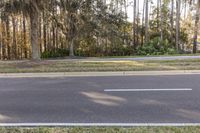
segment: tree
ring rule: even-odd
[[[193,53],[196,53],[197,51],[197,43],[198,35],[199,25],[199,21],[200,17],[199,19],[200,13],[200,0],[197,0],[196,11],[195,22],[194,35],[193,51]]]
[[[149,27],[149,0],[145,0],[145,8],[146,6],[145,13],[145,43],[149,42],[148,41],[148,37]]]
[[[179,39],[180,33],[180,10],[181,0],[176,0],[176,49],[178,53],[180,49]]]
[[[135,48],[136,42],[136,11],[137,7],[136,9],[137,5],[136,0],[134,0],[134,1],[133,5],[134,3],[133,8],[133,45]]]
[[[131,0],[133,3],[133,22],[127,21],[127,8],[129,4],[128,0],[46,0],[0,0],[0,12],[1,16],[0,27],[0,58],[4,60],[13,59],[19,59],[30,58],[32,52],[32,58],[36,59],[40,59],[40,52],[42,58],[70,56],[105,56],[139,54],[155,54],[176,53],[175,49],[180,50],[180,43],[184,51],[186,47],[192,51],[191,45],[193,42],[193,51],[195,52],[198,35],[197,29],[191,31],[191,27],[198,26],[198,19],[197,17],[194,25],[191,20],[194,15],[193,9],[186,8],[186,3],[181,5],[182,0],[144,0],[141,6],[139,0]],[[193,1],[184,0],[184,2],[190,2],[190,7],[197,6]],[[185,11],[181,14],[180,9],[185,8]],[[140,16],[140,9],[143,5],[143,10]],[[176,28],[174,23],[176,19]]]
[[[163,9],[162,0],[160,0],[160,39],[162,43],[163,39],[163,10],[162,12]]]
[[[68,40],[69,44],[69,56],[73,57],[74,55],[74,46],[75,38],[77,37],[78,29],[78,25],[81,21],[80,14],[79,16],[78,11],[82,9],[80,9],[83,1],[79,0],[72,0],[74,1],[68,0],[60,0],[59,7],[63,10],[64,14],[64,16],[62,16],[64,21],[63,22],[59,22],[58,17],[54,16],[55,19],[58,26],[59,27],[61,28],[63,33],[65,34],[66,40]]]
[[[171,0],[171,9],[170,20],[170,24],[171,36],[171,40],[174,40],[173,36],[174,26],[174,0]]]
[[[39,60],[40,58],[40,53],[38,41],[38,20],[40,15],[40,11],[45,8],[45,4],[47,4],[47,0],[13,0],[11,1],[7,1],[4,3],[3,4],[3,12],[11,14],[20,14],[18,13],[22,12],[27,16],[30,18],[30,23],[31,35],[31,39],[32,55],[32,59],[35,60]]]

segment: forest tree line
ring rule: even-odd
[[[37,60],[41,58],[45,58],[71,56],[117,56],[140,55],[155,55],[198,52],[198,38],[200,7],[200,0],[144,0],[141,6],[141,0],[0,0],[0,59],[3,60],[26,59],[32,59]],[[130,5],[132,7],[133,21],[128,20],[129,9]]]

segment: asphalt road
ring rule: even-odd
[[[200,123],[200,75],[178,75],[176,76],[131,76],[109,77],[90,77],[40,78],[0,78],[0,123]],[[116,89],[120,89],[122,91],[116,91]],[[127,91],[123,91],[124,88]]]

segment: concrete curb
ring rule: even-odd
[[[107,76],[153,76],[175,75],[194,75],[200,74],[200,70],[179,70],[177,71],[128,71],[110,72],[67,72],[49,73],[4,73],[0,74],[0,78],[31,78],[48,77],[52,78],[57,77],[90,77]]]
[[[164,127],[168,126],[173,127],[182,127],[189,126],[193,127],[196,126],[200,126],[200,123],[7,123],[9,124],[4,123],[0,123],[0,127],[26,127],[30,128],[35,127],[88,127],[86,128],[91,127]]]

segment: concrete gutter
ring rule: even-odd
[[[87,77],[110,76],[154,76],[171,75],[193,75],[200,74],[200,70],[178,70],[176,71],[128,71],[110,72],[67,72],[49,73],[2,73],[0,74],[0,78],[31,78],[48,77],[52,78],[57,77]]]

